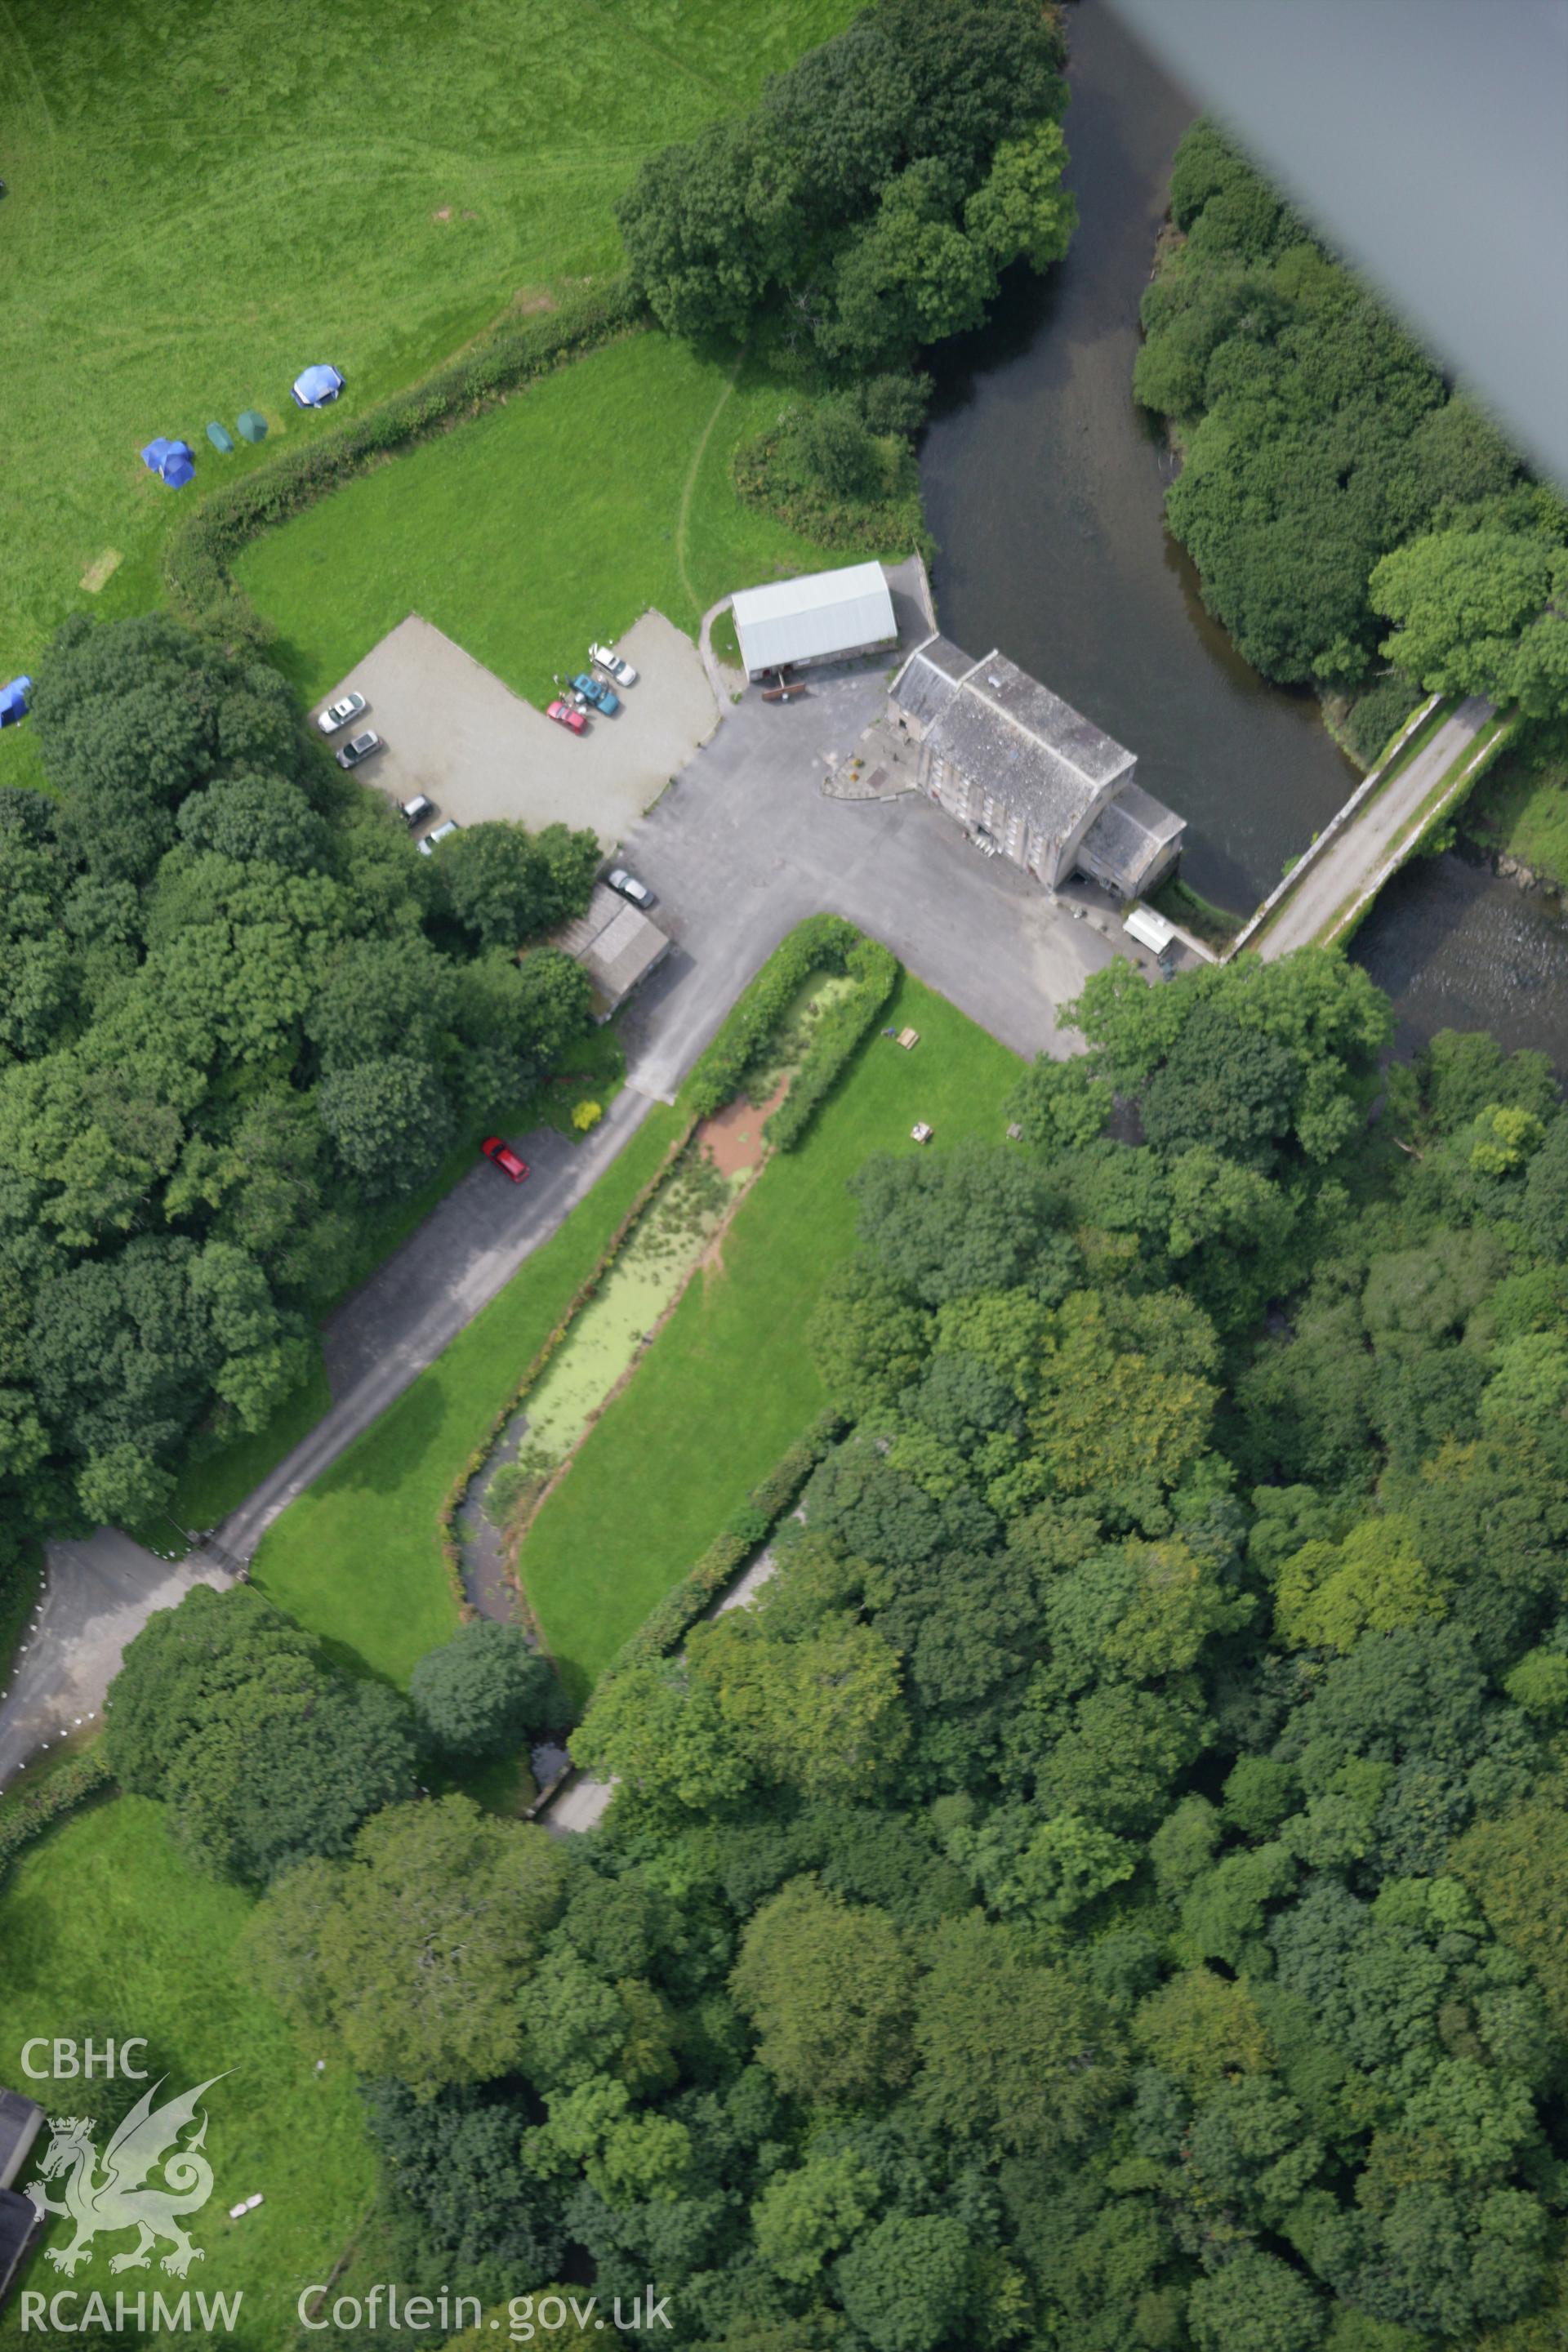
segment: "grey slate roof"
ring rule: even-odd
[[[37,2102],[23,2095],[0,2086],[0,2189],[10,2189],[22,2168],[43,2117],[43,2111]]]
[[[910,716],[930,717],[925,739],[932,752],[1027,818],[1047,839],[1059,840],[1072,830],[1106,787],[1131,772],[1136,757],[996,650],[973,664],[948,641],[938,636],[917,650],[894,687],[894,699]]]
[[[4,2305],[12,2281],[41,2218],[31,2200],[12,2191],[0,2189],[0,2305]]]
[[[929,724],[947,705],[961,680],[974,666],[971,656],[938,633],[913,651],[891,687],[890,698],[895,708],[921,726]]]
[[[650,919],[604,884],[596,883],[585,913],[560,926],[550,936],[550,943],[564,950],[581,963],[605,1008],[611,1011],[661,959],[670,944],[668,935]]]
[[[1133,893],[1159,853],[1185,829],[1184,822],[1142,789],[1135,782],[1128,782],[1097,816],[1083,837],[1079,853],[1103,877],[1115,879],[1125,893]]]

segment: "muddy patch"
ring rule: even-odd
[[[705,1150],[721,1174],[727,1178],[737,1177],[760,1164],[765,1150],[763,1129],[766,1119],[783,1102],[790,1082],[788,1072],[779,1076],[767,1098],[756,1106],[742,1096],[700,1125],[696,1138],[700,1148]]]
[[[435,209],[431,214],[430,217],[433,222],[440,224],[449,223],[453,216],[453,207],[449,205]]]

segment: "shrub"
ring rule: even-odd
[[[1365,768],[1371,768],[1389,740],[1426,698],[1422,688],[1396,673],[1390,673],[1353,703],[1345,726],[1353,754]]]
[[[899,435],[874,433],[848,398],[837,397],[794,408],[781,423],[738,448],[731,464],[732,481],[742,502],[777,520],[825,549],[855,553],[868,548],[917,547],[928,556],[934,547],[923,521],[917,462],[910,444]]]
[[[802,1140],[817,1108],[826,1098],[890,997],[900,970],[897,958],[879,942],[859,939],[845,959],[845,970],[856,982],[854,990],[829,1005],[784,1101],[764,1125],[764,1137],[783,1152],[795,1149]]]
[[[838,917],[826,914],[810,918],[796,927],[775,950],[731,1010],[711,1043],[697,1062],[687,1082],[686,1097],[697,1118],[710,1117],[739,1093],[751,1069],[765,1051],[805,981],[816,971],[845,971],[850,952],[861,937],[853,925]]]
[[[603,1107],[598,1101],[589,1100],[581,1103],[574,1107],[572,1115],[572,1126],[580,1133],[585,1133],[593,1129],[603,1118]]]

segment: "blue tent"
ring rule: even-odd
[[[344,380],[337,370],[329,364],[318,363],[306,368],[292,385],[292,395],[297,404],[303,408],[318,407],[335,400],[342,388]]]
[[[206,426],[206,436],[213,446],[222,454],[233,453],[234,440],[222,422],[213,421]]]
[[[27,714],[26,696],[30,692],[33,683],[30,677],[24,676],[16,677],[0,688],[0,727],[16,723]]]
[[[258,444],[266,438],[268,430],[267,420],[258,410],[248,408],[237,417],[237,428],[242,437],[251,444]]]
[[[185,441],[159,436],[143,447],[140,453],[144,465],[157,475],[170,487],[181,488],[192,479],[195,470],[193,452]]]

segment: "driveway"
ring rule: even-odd
[[[637,1084],[667,1098],[758,964],[796,922],[820,910],[839,913],[889,946],[913,972],[1023,1056],[1072,1051],[1057,1009],[1123,945],[1120,920],[1089,891],[1053,896],[1003,858],[983,858],[958,825],[916,792],[883,800],[830,798],[823,790],[886,710],[887,669],[811,673],[807,696],[791,704],[764,704],[755,688],[732,708],[716,736],[626,842],[627,861],[658,895],[653,917],[671,934],[676,950],[645,986],[622,1023]]]
[[[1494,706],[1480,697],[1464,700],[1412,761],[1370,803],[1365,813],[1349,821],[1342,835],[1324,851],[1258,936],[1258,951],[1263,960],[1276,960],[1310,942],[1379,872],[1400,834],[1450,765],[1457,761],[1494,713]]]
[[[47,1583],[38,1618],[29,1629],[16,1660],[16,1671],[0,1712],[0,1786],[42,1746],[99,1715],[125,1644],[155,1611],[174,1606],[196,1582],[223,1583],[228,1580],[195,1557],[176,1566],[157,1558],[116,1530],[102,1529],[86,1542],[58,1542],[49,1546]]]
[[[835,910],[886,942],[915,973],[1022,1055],[1073,1050],[1058,1008],[1122,947],[1120,919],[1090,891],[1052,897],[1001,858],[984,859],[952,822],[914,792],[886,800],[837,799],[823,791],[885,711],[888,667],[812,672],[808,694],[790,705],[765,704],[752,688],[626,838],[628,857],[659,895],[655,914],[676,945],[622,1018],[629,1081],[596,1129],[574,1146],[550,1129],[510,1138],[532,1165],[531,1182],[513,1188],[479,1163],[407,1242],[329,1318],[322,1338],[334,1404],[321,1423],[217,1529],[210,1548],[174,1571],[110,1530],[81,1545],[49,1547],[50,1602],[26,1660],[27,1686],[0,1703],[0,1781],[37,1744],[99,1704],[121,1647],[153,1609],[174,1604],[191,1580],[220,1581],[252,1556],[267,1526],[426,1369],[590,1190],[658,1097],[668,1099],[742,989],[783,935],[807,914]],[[913,599],[894,591],[906,644],[926,635],[929,625]],[[570,754],[581,749],[532,714]]]
[[[468,825],[489,819],[521,821],[536,831],[552,821],[595,830],[605,849],[612,847],[711,734],[720,716],[700,656],[692,642],[658,612],[648,612],[627,632],[619,647],[639,672],[616,717],[592,716],[582,738],[555,723],[423,617],[412,614],[386,635],[317,707],[357,689],[370,704],[363,724],[374,726],[386,746],[359,771],[362,779],[400,803],[422,793],[435,803],[437,815]]]

